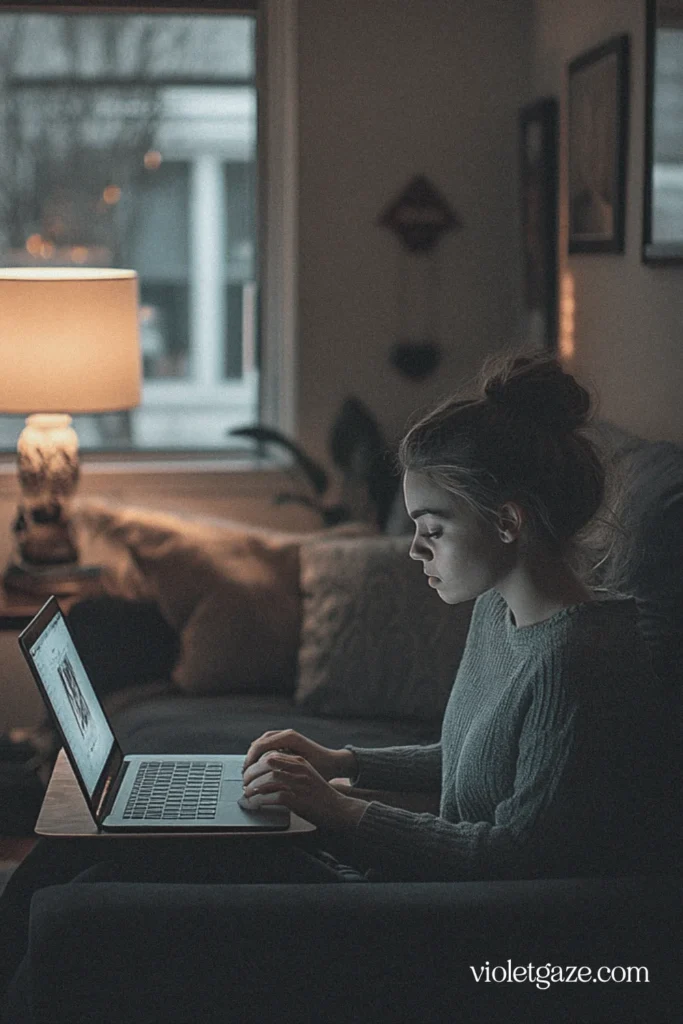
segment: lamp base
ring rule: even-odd
[[[69,563],[58,565],[37,565],[24,562],[10,562],[4,574],[3,581],[5,588],[36,596],[64,595],[72,596],[91,591],[99,583],[102,573],[102,567],[98,565],[84,565]]]
[[[13,528],[16,550],[4,574],[3,582],[6,589],[38,597],[46,597],[52,594],[70,596],[91,593],[97,586],[103,569],[97,565],[82,565],[79,560],[76,532],[70,516],[69,505],[77,486],[79,474],[78,439],[68,414],[35,414],[28,417],[17,444],[19,479],[22,494]]]

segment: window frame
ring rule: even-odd
[[[259,309],[261,360],[259,379],[259,423],[277,428],[292,437],[296,434],[296,380],[298,172],[297,0],[196,0],[192,2],[137,0],[131,5],[123,0],[106,0],[95,8],[91,0],[73,0],[67,4],[52,0],[15,0],[11,3],[0,2],[0,13],[50,13],[203,14],[253,13],[257,18],[256,47],[256,71],[258,154],[258,235]],[[134,450],[79,453],[89,483],[101,479],[128,489],[127,484],[150,495],[167,491],[172,478],[181,491],[191,486],[195,498],[203,491],[214,497],[219,489],[234,494],[234,473],[246,484],[245,474],[287,470],[289,462],[276,454],[196,449],[180,451]],[[14,453],[0,453],[0,479],[16,474]]]

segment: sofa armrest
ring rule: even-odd
[[[12,1009],[5,1024],[90,1024],[94,1020],[123,1024],[185,1024],[192,1019],[207,1024],[256,1024],[271,1019],[279,1024],[440,1022],[585,1020],[660,1021],[659,1006],[680,1009],[682,993],[680,968],[683,897],[679,878],[640,878],[459,883],[173,886],[150,884],[94,883],[51,887],[38,892],[32,902],[29,952],[14,988],[30,983],[30,1017]],[[552,984],[545,989],[527,983],[476,983],[472,969],[509,963],[513,966],[533,964],[648,967],[649,984]]]

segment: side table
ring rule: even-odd
[[[47,596],[35,596],[7,589],[0,583],[0,632],[8,631],[21,632],[45,603]],[[57,596],[62,609],[67,613],[71,606],[84,595]],[[91,589],[88,594],[95,591]]]
[[[38,598],[6,590],[0,584],[0,632],[10,631],[19,633],[25,627],[40,608],[44,602]]]

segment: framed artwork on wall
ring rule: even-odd
[[[683,0],[647,0],[646,17],[645,131],[642,260],[651,266],[683,262]]]
[[[525,333],[528,341],[553,351],[557,342],[557,206],[558,184],[558,101],[554,98],[542,98],[522,108],[519,117],[522,241],[523,246]]]
[[[569,253],[624,252],[629,90],[629,58],[630,44],[628,35],[620,35],[572,60],[569,64],[568,91],[569,246]]]

